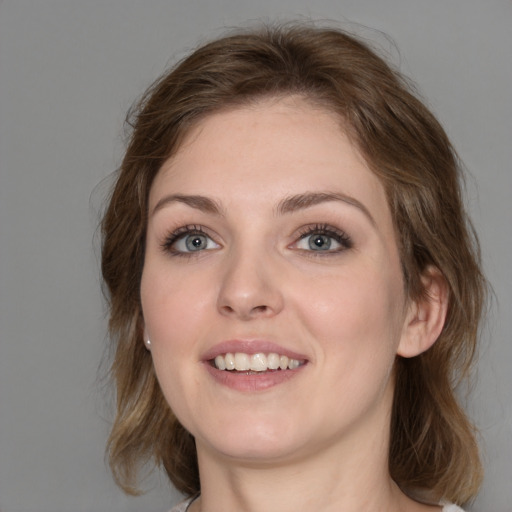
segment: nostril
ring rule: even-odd
[[[252,308],[252,312],[255,313],[262,313],[267,311],[268,307],[265,305],[259,305],[261,306],[256,306]]]
[[[238,307],[233,306],[228,304],[226,304],[221,307],[221,311],[226,315],[236,315],[242,318],[248,319],[267,315],[271,310],[270,306],[264,305],[260,305],[251,307],[249,306],[245,307],[242,305]]]

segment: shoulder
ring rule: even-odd
[[[464,510],[456,505],[452,504],[445,504],[443,507],[442,512],[464,512]]]
[[[193,500],[195,498],[193,497],[185,500],[181,502],[172,508],[169,512],[186,512],[188,507]],[[453,511],[448,511],[451,512]]]

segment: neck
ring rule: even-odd
[[[381,478],[376,476],[375,466],[368,470],[368,459],[361,458],[356,466],[358,470],[349,472],[330,454],[324,453],[317,456],[314,463],[310,459],[300,462],[296,461],[292,464],[275,465],[268,467],[246,464],[230,465],[212,465],[210,469],[202,473],[208,477],[202,477],[202,491],[197,510],[204,512],[224,512],[229,509],[247,512],[293,512],[319,510],[326,512],[335,511],[400,511],[399,498],[401,493],[389,477]],[[387,475],[387,468],[379,465],[379,469]]]

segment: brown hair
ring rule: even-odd
[[[271,96],[300,95],[339,115],[352,139],[385,187],[397,234],[407,295],[414,300],[424,292],[420,276],[430,264],[442,272],[449,287],[449,306],[445,327],[432,349],[412,359],[397,358],[395,392],[391,424],[389,467],[391,476],[405,492],[427,492],[430,499],[444,498],[461,504],[475,495],[481,480],[481,466],[473,428],[455,398],[455,388],[468,374],[475,355],[478,327],[485,296],[485,282],[479,267],[478,245],[461,200],[461,178],[459,161],[442,127],[412,91],[406,80],[363,42],[339,30],[300,25],[289,25],[259,29],[228,36],[202,46],[152,85],[128,119],[132,135],[103,220],[102,272],[110,297],[110,333],[116,348],[112,371],[117,388],[117,413],[108,444],[110,463],[116,480],[128,493],[135,493],[139,465],[150,460],[163,467],[178,490],[191,495],[200,489],[194,440],[172,413],[158,386],[149,354],[142,343],[142,319],[139,290],[144,258],[148,194],[153,180],[165,160],[176,153],[186,132],[209,113]]]

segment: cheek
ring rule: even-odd
[[[192,293],[187,291],[198,289],[193,286],[182,286],[182,280],[153,268],[149,267],[143,273],[141,284],[141,300],[146,332],[151,340],[151,353],[156,375],[164,395],[174,411],[178,413],[183,407],[182,391],[186,382],[186,377],[191,373],[191,365],[198,360],[199,351],[197,345],[191,342],[197,335],[197,329],[202,323],[198,311],[201,307],[198,293]]]
[[[169,274],[168,269],[147,264],[144,270],[141,282],[141,300],[146,332],[151,340],[151,353],[156,375],[165,398],[176,415],[187,417],[187,403],[191,401],[190,393],[194,391],[190,384],[190,377],[193,373],[193,366],[198,363],[199,349],[193,340],[199,338],[198,331],[202,326],[200,310],[204,307],[200,295],[197,291],[197,283],[191,283],[189,279]]]
[[[385,271],[381,272],[367,268],[353,269],[349,272],[323,279],[318,279],[307,288],[312,291],[296,301],[296,307],[300,309],[304,324],[313,335],[329,345],[329,349],[345,352],[345,356],[359,354],[363,360],[365,354],[372,361],[374,353],[395,352],[401,332],[401,309],[402,299],[400,285],[386,275]],[[301,295],[300,289],[296,289],[296,297]]]
[[[204,285],[199,276],[194,277],[193,273],[181,276],[159,268],[155,265],[148,264],[144,269],[141,284],[141,297],[144,320],[147,332],[151,339],[153,344],[175,344],[178,351],[180,342],[188,339],[187,332],[196,329],[206,301],[210,299],[205,296],[201,289]]]
[[[390,407],[388,391],[392,388],[391,378],[400,335],[399,325],[400,311],[397,305],[401,303],[399,289],[379,268],[372,270],[367,268],[357,269],[352,267],[350,272],[338,274],[327,279],[316,279],[314,287],[310,282],[311,293],[295,301],[295,311],[300,311],[300,324],[305,331],[300,333],[310,340],[315,360],[311,370],[316,375],[315,393],[318,398],[311,406],[311,416],[328,411],[335,428],[347,421]],[[300,290],[297,286],[295,293],[300,295]]]

